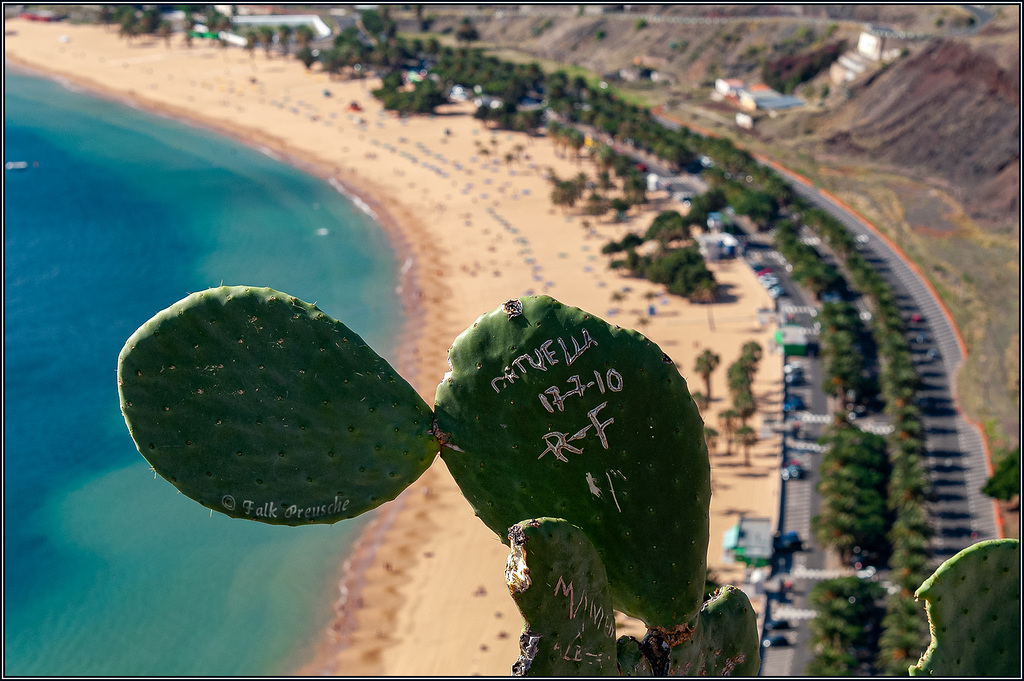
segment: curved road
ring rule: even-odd
[[[865,258],[890,284],[903,311],[916,364],[922,379],[922,419],[925,430],[926,464],[935,497],[930,509],[936,532],[932,546],[937,560],[944,560],[977,541],[999,537],[993,501],[979,491],[989,475],[986,452],[980,431],[962,416],[955,399],[955,378],[965,356],[952,323],[932,291],[884,238],[849,211],[815,189],[782,171],[783,175],[804,199],[831,214],[856,236],[868,239],[859,246]],[[913,313],[923,315],[923,322],[910,322]],[[929,359],[928,352],[933,348],[938,354],[934,360]]]

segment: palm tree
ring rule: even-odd
[[[245,35],[246,42],[245,49],[250,54],[250,58],[254,60],[254,50],[259,41],[259,37],[257,33],[254,29],[249,29]]]
[[[735,394],[733,397],[733,407],[739,415],[742,425],[746,426],[748,420],[757,412],[756,402],[752,394],[748,389]]]
[[[718,284],[713,277],[705,277],[698,281],[690,298],[693,302],[701,302],[707,304],[709,330],[714,331],[715,328],[713,314],[713,303],[717,295]]]
[[[193,40],[192,32],[194,27],[194,20],[192,15],[190,12],[186,12],[184,16],[183,26],[184,32],[184,40],[187,48],[191,49]]]
[[[736,436],[744,451],[744,466],[750,467],[750,447],[757,443],[758,439],[757,433],[748,425],[745,424],[736,429]]]
[[[289,25],[285,24],[278,27],[277,32],[278,39],[280,43],[283,54],[288,56],[289,52],[289,42],[294,29]]]
[[[727,449],[726,455],[731,454],[731,446],[739,415],[734,409],[727,409],[720,412],[718,416],[718,422],[721,429],[725,436]]]
[[[705,349],[696,359],[694,371],[701,375],[705,384],[705,394],[710,402],[712,398],[710,378],[715,369],[720,365],[720,356],[714,353],[709,349]]]
[[[717,446],[719,435],[718,431],[709,426],[705,426],[704,431],[706,444],[710,452],[714,452],[717,451]]]
[[[296,40],[301,48],[309,47],[315,35],[311,27],[306,24],[301,24],[296,27],[294,33]]]
[[[163,38],[167,49],[170,49],[170,38],[172,34],[172,27],[170,22],[166,20],[162,20],[159,24],[157,30],[159,36]]]
[[[271,57],[271,49],[275,35],[275,31],[273,27],[266,25],[262,25],[257,28],[258,32],[265,51],[265,54],[268,59]]]
[[[131,39],[138,34],[138,26],[137,21],[133,13],[124,15],[120,23],[119,36],[125,38],[129,46],[131,45]]]

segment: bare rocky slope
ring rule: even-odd
[[[964,40],[933,40],[915,54],[897,62],[856,88],[855,96],[831,117],[822,128],[834,150],[941,177],[975,220],[995,226],[1014,219],[1019,213],[1020,129],[1019,106],[1019,62],[1014,70],[1001,67],[994,57],[975,50]]]
[[[491,6],[471,13],[482,44],[514,50],[539,59],[578,65],[599,73],[613,72],[642,60],[657,67],[670,81],[648,89],[654,99],[687,101],[705,96],[716,77],[736,77],[759,81],[761,60],[790,51],[808,50],[825,43],[846,40],[851,49],[868,24],[919,34],[937,34],[933,40],[887,40],[886,47],[904,48],[904,54],[883,71],[854,82],[847,99],[824,73],[803,89],[812,94],[828,84],[832,92],[823,109],[786,113],[782,124],[765,121],[764,132],[771,137],[799,143],[799,134],[809,134],[808,142],[835,154],[884,163],[945,186],[981,226],[1005,233],[1019,230],[1019,44],[1013,39],[1016,15],[991,21],[973,35],[960,37],[971,26],[969,13],[956,6],[811,5],[807,6],[746,5],[628,5],[629,12],[598,13],[594,6],[580,14],[577,5],[561,6],[556,13],[535,5],[523,13],[518,5]],[[433,31],[453,29],[465,13],[465,5],[460,13],[437,11]],[[716,23],[678,23],[707,18]]]

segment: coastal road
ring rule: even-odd
[[[929,509],[936,529],[933,548],[937,563],[978,541],[999,537],[992,500],[979,491],[989,475],[981,432],[963,417],[956,405],[954,378],[965,357],[952,324],[930,289],[887,241],[861,222],[857,217],[816,190],[790,177],[792,186],[803,198],[840,220],[851,233],[860,237],[859,249],[867,261],[891,286],[904,317],[915,362],[923,383],[919,396],[922,402],[922,424],[925,429],[926,464],[935,497]],[[921,314],[922,322],[911,322],[913,314]],[[929,356],[929,350],[935,350],[934,358]]]
[[[936,499],[928,508],[937,533],[932,545],[937,563],[978,541],[999,537],[992,499],[981,493],[980,489],[988,476],[987,458],[981,431],[963,417],[955,400],[955,377],[964,360],[964,352],[952,323],[938,299],[917,273],[878,232],[840,204],[822,193],[802,178],[775,164],[770,165],[804,199],[835,217],[858,239],[862,254],[893,288],[908,327],[916,365],[924,383],[921,391],[923,424],[925,430],[926,466]],[[678,129],[681,124],[661,114],[654,117],[668,129]],[[924,321],[912,323],[911,318],[916,312]],[[934,360],[927,352],[935,349]],[[925,334],[918,343],[918,333]]]

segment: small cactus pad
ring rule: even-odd
[[[509,529],[510,554],[506,571],[506,583],[525,621],[520,639],[521,655],[512,666],[512,674],[518,676],[580,676],[617,675],[615,631],[615,621],[605,570],[595,549],[581,529],[561,519],[543,518],[518,523]]]
[[[617,641],[617,663],[620,676],[653,676],[652,670],[649,661],[643,655],[638,641],[633,636],[621,636]]]
[[[330,523],[357,515],[397,496],[429,466],[438,450],[429,407],[404,380],[356,334],[309,303],[270,289],[225,286],[193,294],[154,316],[129,338],[119,356],[118,381],[122,414],[139,451],[159,474],[200,504],[231,516],[284,525]]]
[[[1020,549],[1018,539],[999,539],[979,542],[963,550],[940,565],[915,593],[916,597],[925,600],[932,641],[916,665],[909,667],[910,676],[929,675],[951,677],[996,676],[1019,678],[1021,642],[1020,627]]]
[[[756,676],[760,667],[759,640],[755,613],[746,595],[735,586],[722,586],[704,605],[699,615],[693,634],[686,640],[672,648],[669,674],[691,676]]]
[[[600,553],[609,577],[614,607],[653,626],[673,627],[696,616],[702,602],[709,531],[710,467],[701,417],[678,370],[658,346],[635,331],[617,328],[586,312],[542,295],[512,301],[481,317],[456,339],[448,353],[451,370],[437,388],[435,412],[444,461],[479,517],[504,540],[506,529],[523,518],[561,517],[583,529]]]

